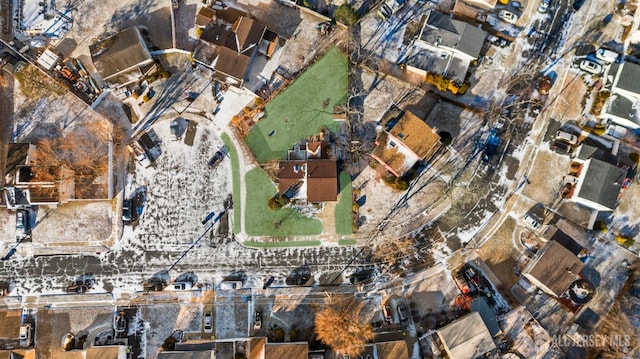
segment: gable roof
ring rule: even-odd
[[[259,44],[265,32],[266,28],[264,25],[258,23],[252,19],[247,17],[241,16],[236,21],[233,26],[232,30],[235,34],[236,46],[234,50],[241,53],[245,53],[248,50]]]
[[[410,149],[421,158],[427,157],[433,154],[440,144],[440,136],[429,126],[425,122],[410,111],[406,111],[396,124],[389,131],[389,133],[400,140]]]
[[[216,15],[216,11],[208,7],[201,7],[198,12],[196,16],[196,21],[195,21],[197,26],[205,26],[211,22],[215,16]]]
[[[420,34],[420,40],[426,43],[436,46],[443,46],[458,50],[474,58],[478,57],[487,34],[482,30],[462,21],[453,19],[452,17],[436,11],[429,11],[424,25]]]
[[[633,63],[625,61],[619,67],[617,73],[617,79],[615,80],[614,87],[620,89],[636,94],[640,97],[640,65]]]
[[[126,357],[126,346],[98,346],[96,347],[91,347],[86,349],[86,359],[121,359]]]
[[[338,192],[338,183],[337,164],[335,160],[325,159],[314,159],[307,162],[307,200],[313,202],[336,201]]]
[[[377,351],[377,355],[378,359],[409,359],[409,354],[406,340],[394,340],[396,341],[379,342],[375,344]]]
[[[476,312],[473,312],[437,330],[437,332],[444,345],[447,352],[452,358],[461,359],[472,359],[484,354],[496,348],[492,338],[480,315]]]
[[[618,199],[627,171],[612,164],[593,158],[585,162],[584,177],[579,184],[577,192],[578,197],[589,200],[612,210],[617,206]]]
[[[144,40],[138,28],[134,26],[95,44],[89,46],[90,53],[95,67],[104,80],[111,78],[128,71],[134,68],[151,62],[152,58]]]
[[[549,241],[536,255],[527,267],[523,273],[530,275],[543,284],[552,291],[555,296],[560,296],[568,289],[572,282],[576,280],[584,265],[572,252],[557,241]]]
[[[224,82],[229,82],[229,77],[240,84],[243,82],[245,74],[247,71],[251,58],[245,54],[237,52],[227,47],[221,47],[214,65],[215,71],[216,69],[215,77]]]
[[[264,359],[308,359],[308,342],[294,342],[292,343],[266,343],[265,348]]]
[[[21,322],[22,310],[0,310],[0,339],[18,339]]]
[[[215,358],[214,350],[209,350],[205,351],[180,351],[162,352],[158,353],[158,359],[211,359]]]
[[[562,230],[558,229],[551,238],[552,241],[555,241],[560,244],[576,256],[580,254],[584,249],[583,247],[570,236],[564,232]]]

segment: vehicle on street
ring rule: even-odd
[[[122,215],[122,220],[125,225],[129,225],[130,224],[132,220],[131,201],[127,199],[126,198],[123,202]]]
[[[208,163],[208,166],[212,169],[216,168],[224,158],[224,157],[228,155],[228,149],[225,144],[219,149],[217,150],[215,154],[211,157]]]
[[[390,305],[389,304],[385,304],[384,306],[383,304],[383,310],[384,322],[387,324],[391,324],[393,320],[392,313],[392,309]]]
[[[207,333],[212,333],[212,313],[209,312],[204,315],[204,332]]]
[[[550,2],[550,0],[541,0],[541,2],[538,8],[538,12],[542,13],[546,13],[548,10]]]
[[[19,343],[21,347],[29,347],[31,344],[32,339],[31,338],[32,332],[32,328],[30,323],[25,324],[21,325],[19,333],[19,339],[20,343]]]
[[[253,325],[254,330],[258,331],[259,330],[262,328],[262,313],[261,311],[257,311],[255,312],[254,327]]]
[[[31,230],[30,225],[29,216],[29,212],[26,210],[22,210],[20,209],[16,211],[16,237],[18,241],[19,241],[27,237]]]
[[[561,140],[566,142],[571,145],[576,145],[578,141],[578,139],[576,135],[560,130],[556,132],[556,140]]]
[[[518,16],[515,14],[509,11],[505,10],[500,10],[498,14],[498,18],[505,22],[509,23],[510,24],[514,24],[518,21]]]
[[[223,290],[232,290],[241,288],[242,286],[243,285],[241,281],[222,281],[220,285],[220,289]]]
[[[597,75],[601,73],[603,68],[602,65],[599,64],[595,62],[585,59],[581,61],[579,66],[581,70],[592,74]]]
[[[400,320],[404,322],[405,321],[407,321],[408,317],[408,312],[406,306],[403,304],[399,304],[397,308]]]
[[[572,6],[575,11],[579,10],[581,7],[585,2],[585,0],[575,0]]]
[[[539,230],[541,228],[541,224],[538,221],[528,214],[525,214],[524,218],[523,216],[523,221],[524,221],[526,225],[535,231]]]
[[[120,312],[119,311],[114,319],[114,330],[117,338],[121,338],[126,336],[127,332],[127,321],[125,312],[121,311]]]
[[[193,285],[193,283],[189,282],[174,282],[173,285],[173,289],[176,290],[187,290],[192,289]]]

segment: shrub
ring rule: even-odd
[[[196,30],[196,35],[199,39],[200,38],[203,32],[203,28],[198,27]]]
[[[334,14],[335,20],[340,22],[346,25],[353,25],[358,19],[358,15],[351,5],[345,2],[337,8]]]
[[[397,177],[395,181],[395,188],[401,191],[404,191],[408,189],[409,185],[408,181],[405,179],[401,177]]]
[[[269,199],[267,204],[270,209],[280,209],[282,206],[278,200],[278,198],[279,197],[275,196]]]

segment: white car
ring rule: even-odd
[[[212,313],[206,313],[204,317],[204,332],[207,333],[212,333]]]
[[[601,64],[600,64],[586,59],[581,61],[579,66],[581,70],[592,74],[597,75],[601,73],[603,68]]]
[[[528,226],[535,231],[539,230],[541,228],[541,224],[535,219],[533,218],[528,214],[526,214],[523,218],[523,220],[527,226]]]
[[[498,14],[498,18],[499,18],[503,21],[511,24],[515,24],[518,19],[517,15],[509,11],[505,10],[501,10]]]
[[[597,59],[603,61],[607,63],[611,63],[616,61],[619,55],[615,52],[607,49],[601,48],[596,51],[596,55],[595,55]]]
[[[21,325],[19,333],[19,343],[21,347],[29,347],[31,344],[31,336],[32,328],[30,323],[26,324]]]

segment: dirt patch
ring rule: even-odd
[[[545,151],[542,147],[537,155],[533,168],[535,169],[529,174],[529,184],[525,185],[523,190],[523,194],[528,197],[537,202],[548,204],[552,203],[557,197],[561,187],[562,177],[569,172],[570,158],[567,156],[560,155],[550,151]],[[546,146],[545,142],[541,147]]]
[[[562,85],[562,91],[555,102],[551,113],[551,117],[562,119],[579,119],[584,111],[583,100],[588,90],[586,85],[582,78],[581,73],[572,73],[570,72],[566,78],[564,83],[555,85]]]

